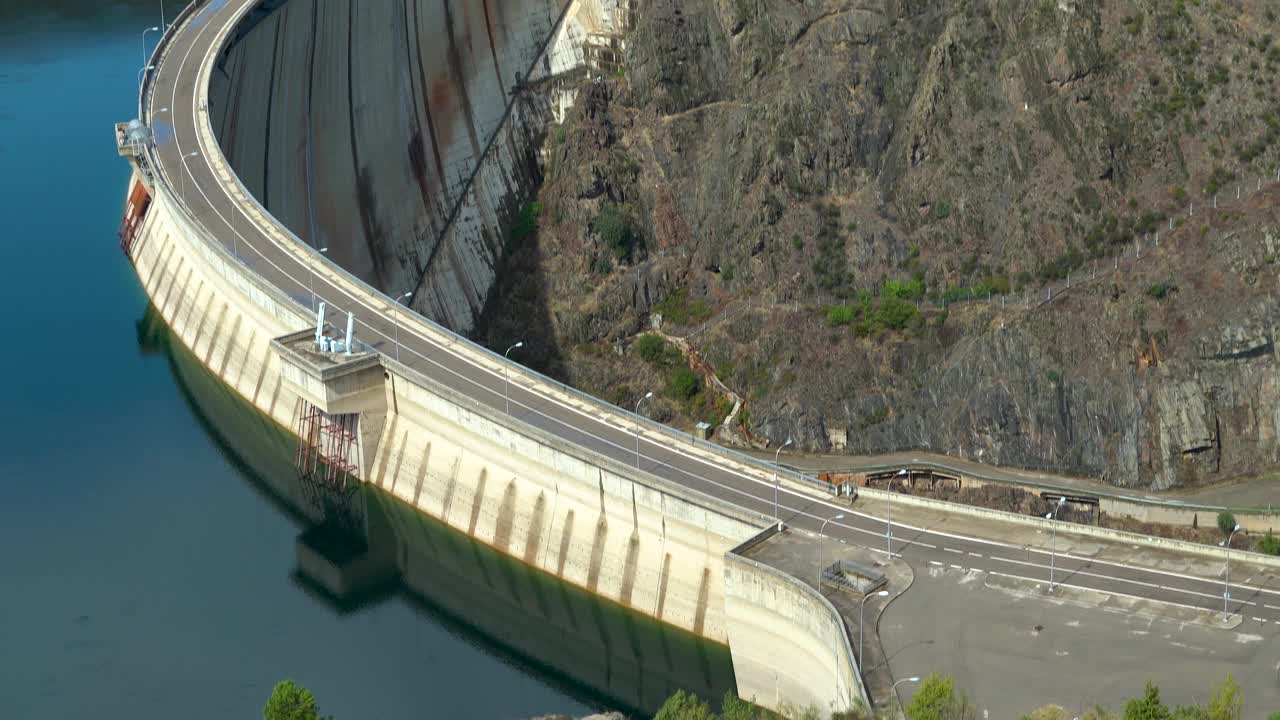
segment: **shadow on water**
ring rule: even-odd
[[[638,714],[651,715],[668,695],[682,687],[716,701],[736,685],[727,648],[621,607],[501,554],[379,490],[366,487],[357,497],[364,520],[365,542],[347,544],[320,524],[291,462],[296,444],[291,434],[254,409],[210,373],[173,336],[153,307],[136,323],[139,346],[145,352],[164,353],[190,409],[221,452],[265,500],[304,528],[298,543],[299,564],[292,573],[296,585],[341,616],[399,596],[424,617],[470,644],[587,705]],[[333,575],[334,567],[312,562],[318,554],[337,565],[356,557],[381,570],[346,590]]]

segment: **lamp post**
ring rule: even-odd
[[[640,427],[639,422],[636,423],[636,432],[635,430],[636,466],[638,470],[640,467]],[[640,407],[643,402],[653,396],[653,392],[649,391],[641,398],[637,401],[635,409],[636,414],[639,415],[640,411]]]
[[[792,438],[789,437],[775,452],[774,475],[775,497],[775,520],[780,520],[779,512],[778,508],[779,504],[778,497],[778,464],[781,450],[792,444]]]
[[[891,689],[891,692],[895,698],[900,703],[897,697],[896,689],[899,684],[906,682],[920,682],[920,676],[911,676],[913,677],[904,678],[899,680],[894,683]]]
[[[905,477],[908,473],[906,469],[902,469],[897,473],[891,477],[887,488],[887,499],[888,503],[887,510],[887,522],[886,527],[887,547],[887,551],[890,558],[892,557],[892,489],[894,481],[899,477]]]
[[[506,405],[506,414],[510,415],[509,384],[509,378],[506,363],[503,367],[504,381],[504,394]],[[508,348],[504,354],[504,359],[509,359],[509,354],[512,350],[523,347],[523,341],[519,341]]]
[[[1055,521],[1052,526],[1051,553],[1051,568],[1048,590],[1049,594],[1053,592],[1056,551],[1056,530],[1057,524]],[[1056,521],[1058,512],[1063,506],[1065,502],[1065,496],[1060,498],[1058,502],[1051,513],[1046,514],[1045,518]]]
[[[882,590],[872,595],[864,595],[860,603],[859,618],[859,647],[858,654],[859,672],[861,673],[862,670],[864,646],[863,641],[863,608],[867,599],[872,596],[885,597],[889,595],[888,590]]]
[[[1235,533],[1241,531],[1241,526],[1236,524],[1226,540],[1218,544],[1226,549],[1226,564],[1224,580],[1223,609],[1223,622],[1227,622],[1229,618],[1228,606],[1229,596],[1230,553],[1231,541]]]
[[[142,65],[147,67],[147,59],[145,37],[148,32],[157,32],[162,29],[158,26],[152,26],[154,27],[145,28],[142,32],[141,38],[142,60]]]
[[[846,516],[842,513],[825,519],[822,524],[820,531],[820,535],[825,533],[825,527],[827,523],[833,520],[840,520]],[[818,572],[818,581],[817,588],[820,594],[821,592],[821,580],[823,568],[820,564]]]
[[[316,310],[316,297],[314,289],[314,278],[315,274],[314,271],[309,274],[309,289],[311,297],[311,308],[314,314]],[[326,246],[321,248],[317,248],[317,252],[322,254],[327,252],[329,248]]]
[[[411,298],[414,292],[410,291],[402,294],[395,299],[393,311],[394,340],[396,351],[396,361],[400,362],[400,344],[398,338],[398,330],[399,326],[398,319],[398,310],[401,300]]]

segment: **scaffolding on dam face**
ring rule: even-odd
[[[299,439],[295,460],[295,468],[305,496],[322,521],[329,521],[348,531],[358,534],[360,522],[352,500],[359,488],[353,451],[356,445],[359,420],[359,413],[328,414],[307,400],[299,397],[295,418],[295,431]]]

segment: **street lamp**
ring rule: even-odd
[[[896,689],[898,685],[904,682],[920,682],[920,676],[911,676],[913,677],[904,678],[899,680],[894,683],[891,689],[891,693],[895,696],[895,700],[901,701],[897,699]]]
[[[398,310],[401,300],[413,297],[413,291],[402,293],[402,294],[395,299],[393,311],[394,340],[396,349],[396,361],[400,362],[400,344],[398,338]]]
[[[506,413],[510,416],[509,385],[509,380],[508,375],[507,366],[504,362],[503,370],[504,378],[504,395],[506,403]],[[523,341],[519,341],[508,348],[504,354],[504,359],[509,359],[509,354],[512,350],[523,347]]]
[[[792,444],[792,438],[789,437],[784,444],[779,447],[775,453],[774,474],[775,496],[775,520],[780,520],[778,508],[779,503],[778,500],[778,464],[781,450]]]
[[[309,275],[309,288],[311,296],[311,308],[314,314],[316,310],[316,297],[314,289],[314,281],[315,273],[313,270]],[[317,251],[322,254],[327,252],[329,248],[326,245],[325,247],[317,248]]]
[[[824,520],[820,530],[820,534],[825,534],[825,527],[827,523],[833,520],[840,520],[846,516],[842,513],[841,513]],[[818,580],[817,587],[820,594],[822,589],[821,580],[823,567],[820,565],[818,572]]]
[[[872,596],[887,597],[890,593],[886,590],[882,590],[872,595],[864,595],[860,603],[859,618],[859,648],[858,655],[859,671],[861,674],[863,662],[863,608],[867,599]]]
[[[1229,618],[1228,608],[1229,594],[1230,553],[1231,541],[1235,533],[1241,531],[1241,526],[1236,524],[1225,542],[1219,542],[1219,546],[1225,547],[1226,553],[1226,564],[1224,580],[1224,592],[1223,597],[1224,601],[1223,622],[1227,622]]]
[[[635,434],[636,446],[636,466],[638,470],[640,467],[640,425],[637,421]],[[640,407],[643,402],[653,396],[653,392],[649,390],[636,404],[635,411],[638,416],[640,412]]]
[[[1054,577],[1056,550],[1056,530],[1057,524],[1056,522],[1052,524],[1051,557],[1051,569],[1048,592],[1052,593],[1054,582]],[[1065,496],[1062,496],[1054,507],[1053,511],[1045,516],[1045,519],[1056,520],[1058,513],[1065,503]]]
[[[891,477],[888,484],[887,491],[888,504],[887,509],[887,523],[886,527],[887,549],[889,557],[892,558],[892,489],[894,481],[899,477],[906,477],[908,473],[907,469],[902,469],[897,473]]]
[[[158,32],[162,29],[158,26],[152,26],[154,27],[145,28],[142,32],[141,38],[142,48],[142,65],[147,66],[147,59],[145,37],[148,32]]]

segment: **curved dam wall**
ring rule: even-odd
[[[412,307],[454,330],[469,331],[487,298],[510,222],[538,182],[537,141],[552,111],[551,96],[528,87],[529,79],[581,66],[581,51],[568,42],[560,59],[544,54],[571,0],[276,0],[247,15],[216,62],[209,93],[210,118],[227,160],[249,191],[304,243],[327,249],[328,258],[391,296],[412,291]]]
[[[720,697],[735,686],[732,662],[725,648],[617,606],[498,553],[378,490],[365,491],[371,551],[393,559],[403,597],[475,644],[584,699],[637,714],[651,715],[675,689],[691,689],[706,697]],[[167,355],[178,386],[197,418],[213,440],[238,462],[248,480],[284,514],[315,519],[315,512],[293,470],[292,459],[296,444],[291,436],[249,406],[202,365],[200,359],[178,344],[151,307],[139,325],[144,348]],[[338,605],[338,612],[360,611],[370,599],[364,596],[356,607]],[[294,571],[305,578],[306,568],[300,564]]]
[[[304,361],[314,319],[304,305],[267,281],[228,249],[231,239],[212,236],[202,217],[189,215],[177,200],[176,191],[148,169],[157,166],[153,148],[144,157],[130,156],[135,169],[127,198],[150,194],[151,202],[131,224],[126,250],[157,313],[194,357],[224,384],[284,429],[300,434],[307,406],[335,402],[325,413],[359,414],[355,475],[420,511],[518,561],[652,618],[723,644],[779,621],[768,613],[726,613],[727,553],[770,519],[571,444],[379,354],[363,354],[310,375]],[[444,332],[413,314],[400,314],[397,330],[430,338],[489,373],[519,375],[526,384],[540,383],[546,397],[629,427],[632,421],[600,404],[583,401]],[[514,102],[463,188],[457,217],[485,204],[491,178],[507,172],[513,157],[499,150],[515,148],[523,99]],[[214,109],[253,97],[246,89],[230,89],[232,52],[209,57],[196,74],[198,104],[208,101]],[[583,13],[574,13],[575,2],[551,41],[555,49],[538,60],[542,81],[579,61]],[[247,39],[275,22],[278,36],[290,26],[284,14],[295,1],[254,5],[231,45],[248,49]],[[371,308],[389,304],[354,278],[332,275],[327,262],[314,254],[297,251],[295,260]],[[222,189],[270,241],[287,247],[294,243],[270,217],[260,214],[236,183],[224,180]],[[229,178],[235,170],[212,143],[212,128],[200,127],[205,158],[216,178]],[[320,209],[306,183],[320,180],[318,163],[280,191],[311,196],[309,215]],[[815,637],[790,638],[806,644],[824,642],[825,626],[800,625]],[[189,32],[203,20],[190,12],[172,33]],[[461,223],[448,225],[444,239],[464,237]],[[443,241],[434,257],[453,257],[456,247]],[[210,124],[231,122],[233,114],[208,113]],[[819,706],[844,708],[848,697],[831,697]],[[744,465],[743,472],[767,482],[767,471]],[[429,262],[420,282],[429,282],[436,266]],[[462,297],[433,286],[434,297]],[[311,4],[314,26],[325,7]],[[652,688],[634,691],[647,704]],[[670,663],[674,675],[683,675],[682,663]],[[323,72],[312,79],[318,83],[334,79]],[[653,649],[635,648],[647,658]],[[549,103],[537,111],[554,112]]]

